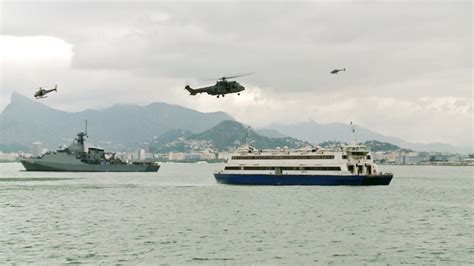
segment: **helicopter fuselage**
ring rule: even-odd
[[[188,84],[185,88],[191,95],[196,95],[200,93],[206,93],[210,95],[216,95],[218,99],[221,95],[223,98],[226,94],[237,93],[237,95],[240,95],[240,92],[245,90],[245,87],[235,81],[230,81],[228,80],[240,77],[247,76],[254,73],[248,73],[246,74],[223,77],[219,78],[215,85],[213,86],[204,87],[196,89],[191,88]]]
[[[53,91],[56,91],[56,89],[47,90],[45,89],[40,88],[34,95],[34,97],[38,99],[39,98],[43,98],[47,97],[45,95]]]
[[[41,87],[35,92],[34,96],[36,99],[45,98],[47,97],[45,95],[53,91],[56,91],[57,93],[57,85],[54,85],[56,86],[52,89],[45,89]]]
[[[241,85],[237,82],[236,81],[232,81],[222,80],[223,81],[219,81],[213,86],[204,87],[196,89],[192,89],[191,87],[187,86],[186,85],[186,90],[187,90],[192,94],[190,95],[195,95],[199,93],[206,93],[210,95],[218,95],[216,96],[234,93],[238,93],[246,89],[245,88],[245,87]]]
[[[338,74],[338,72],[345,71],[347,70],[344,68],[342,69],[335,69],[330,72],[332,74]]]
[[[210,88],[207,92],[208,94],[213,95],[219,95],[233,93],[237,93],[242,91],[246,88],[235,81],[218,81],[214,86],[208,87]]]

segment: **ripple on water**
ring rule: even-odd
[[[471,170],[453,167],[419,168],[388,167],[382,171],[402,172],[401,177],[387,187],[362,188],[354,187],[249,187],[216,185],[211,174],[216,166],[169,165],[180,176],[152,175],[94,175],[78,178],[48,176],[33,178],[24,172],[0,178],[0,217],[2,225],[0,232],[0,246],[4,244],[0,263],[35,264],[154,264],[158,262],[171,265],[196,263],[209,264],[280,264],[366,264],[370,263],[389,264],[411,263],[416,264],[436,264],[441,261],[456,264],[469,263],[474,253],[472,242],[474,235],[471,228],[473,217],[472,209],[473,195],[467,187],[472,184]],[[428,179],[408,177],[420,175],[420,171],[427,175]],[[452,182],[453,172],[462,182]],[[413,168],[418,172],[412,175]]]
[[[55,181],[74,180],[80,179],[78,178],[64,178],[46,177],[41,177],[29,178],[23,177],[17,178],[11,177],[13,178],[0,178],[0,182],[28,182]]]
[[[192,261],[229,261],[234,260],[236,259],[230,258],[213,258],[199,257],[195,257],[190,260]]]

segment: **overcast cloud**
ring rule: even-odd
[[[291,123],[311,120],[323,123],[352,121],[381,133],[417,142],[442,142],[457,145],[472,145],[473,135],[472,2],[419,2],[368,2],[236,3],[191,2],[185,3],[116,3],[112,2],[90,3],[1,3],[1,109],[7,105],[12,90],[30,96],[37,86],[59,84],[59,93],[44,100],[46,104],[63,110],[76,111],[88,108],[104,108],[117,103],[145,104],[160,101],[177,104],[202,111],[225,111],[239,120],[257,127],[275,123]],[[205,79],[255,71],[255,74],[238,80],[248,88],[241,96],[233,95],[220,99],[206,95],[191,97],[182,89],[187,82],[194,86],[212,84]],[[346,67],[348,71],[335,75],[328,74],[332,68]]]

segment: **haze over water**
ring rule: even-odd
[[[466,264],[474,262],[473,202],[474,198],[472,191],[474,180],[472,167],[381,166],[383,171],[392,171],[395,176],[390,186],[369,187],[273,186],[229,186],[217,184],[212,175],[214,170],[222,168],[223,164],[164,164],[158,173],[69,173],[25,172],[20,164],[1,164],[0,177],[0,263],[33,263],[37,264],[80,263],[160,263],[181,264],[194,263],[219,264],[261,264],[330,263],[363,264],[367,263]]]

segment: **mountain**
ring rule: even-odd
[[[230,121],[224,121],[210,129],[199,133],[192,133],[185,131],[170,131],[157,138],[155,138],[150,146],[150,150],[154,152],[161,153],[172,151],[178,151],[185,152],[197,149],[213,148],[219,150],[228,150],[233,149],[246,143],[247,139],[247,134],[249,135],[248,139],[251,145],[259,149],[267,149],[281,147],[297,148],[309,145],[309,143],[288,137],[280,138],[271,138],[260,135],[254,131],[250,130],[239,122]],[[170,137],[174,135],[176,137]]]
[[[276,130],[272,129],[268,129],[262,128],[264,129],[258,129],[254,130],[260,135],[265,136],[271,138],[283,138],[288,137],[288,136],[281,133]]]
[[[33,150],[29,147],[18,144],[0,144],[0,152],[11,153],[20,152],[29,153]]]
[[[466,153],[469,151],[469,147],[466,148],[458,147],[448,144],[436,143],[427,144],[413,143],[405,141],[399,138],[387,136],[377,133],[365,128],[356,125],[354,126],[355,132],[353,137],[352,133],[351,126],[347,124],[339,123],[322,124],[314,122],[304,122],[306,123],[289,124],[273,124],[267,127],[282,133],[282,134],[313,143],[320,143],[326,141],[337,141],[350,143],[354,136],[358,141],[365,142],[363,141],[376,140],[382,142],[386,142],[394,144],[403,148],[410,149],[417,151],[459,152]]]
[[[39,101],[28,98],[17,93],[13,93],[9,104],[0,115],[0,151],[9,151],[18,147],[21,151],[31,146],[32,141],[41,141],[44,148],[55,149],[61,144],[69,144],[79,131],[84,131],[84,120],[88,121],[90,138],[88,142],[95,146],[99,146],[114,151],[140,147],[149,144],[151,140],[156,143],[171,143],[174,138],[188,138],[191,134],[195,138],[212,139],[213,145],[229,147],[227,141],[231,138],[239,143],[243,143],[241,128],[237,127],[233,129],[229,126],[228,130],[239,130],[239,137],[227,133],[223,135],[227,138],[220,141],[211,136],[198,135],[194,136],[198,131],[202,133],[226,120],[235,120],[224,112],[203,113],[176,105],[172,105],[164,103],[154,103],[144,106],[122,104],[99,110],[88,110],[72,113],[54,109],[43,104]],[[264,129],[251,132],[263,147],[278,146],[292,146],[284,143],[281,139],[292,140],[299,139],[316,144],[326,141],[352,142],[352,137],[350,125],[341,123],[321,124],[312,122],[288,125],[274,124]],[[395,137],[386,136],[355,125],[355,136],[358,141],[374,140],[391,143],[403,148],[419,151],[430,151],[472,153],[472,147],[459,148],[448,144],[437,143],[427,144],[411,143]],[[164,137],[170,138],[165,142]]]
[[[405,151],[408,152],[412,150],[400,148],[399,146],[390,143],[377,141],[375,140],[371,140],[369,141],[365,141],[363,144],[369,147],[370,151],[373,152],[380,152],[378,151],[387,152]],[[319,147],[320,146],[324,148],[328,148],[341,147],[343,143],[339,141],[327,141],[319,143]]]
[[[219,149],[227,149],[236,145],[240,145],[245,143],[249,132],[249,141],[251,145],[259,149],[264,149],[287,146],[290,148],[297,148],[305,145],[309,145],[309,143],[288,137],[282,138],[271,138],[259,135],[254,130],[250,130],[239,122],[233,121],[225,121],[208,130],[194,135],[191,137],[198,140],[209,140],[212,142],[213,146]]]
[[[153,103],[145,106],[131,105],[117,105],[101,110],[88,110],[72,113],[53,109],[35,100],[30,99],[17,93],[13,93],[9,104],[0,115],[0,144],[18,144],[29,147],[33,141],[41,141],[44,147],[54,149],[60,144],[69,144],[78,132],[84,130],[84,121],[88,120],[88,132],[90,136],[89,142],[105,148],[120,149],[131,147],[139,147],[146,140],[151,140],[154,136],[158,136],[170,130],[181,129],[193,132],[200,132],[210,128],[226,120],[235,120],[224,112],[203,113],[176,105],[172,105],[164,103]]]
[[[369,147],[370,150],[374,152],[383,151],[381,152],[398,151],[403,150],[407,152],[412,151],[410,150],[401,148],[398,146],[390,143],[377,141],[375,140],[371,140],[369,141],[365,141],[364,144]]]

